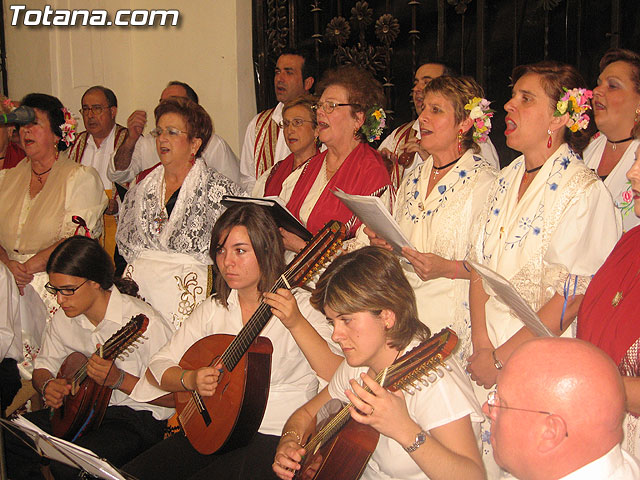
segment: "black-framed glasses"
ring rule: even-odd
[[[59,288],[55,287],[48,282],[44,287],[46,291],[53,295],[59,293],[64,296],[71,296],[82,286],[89,280],[85,279],[86,280],[76,287],[69,287]]]
[[[338,107],[348,106],[352,106],[359,107],[359,104],[351,103],[341,103],[331,102],[319,101],[311,108],[317,111],[320,107],[325,113],[330,114]]]
[[[89,114],[89,112],[93,113],[96,117],[102,114],[102,112],[110,108],[109,106],[98,105],[94,105],[92,106],[84,106],[79,110],[81,114],[85,116]]]
[[[547,411],[529,409],[507,406],[500,404],[500,400],[496,390],[493,390],[488,393],[487,402],[489,412],[492,416],[495,412],[494,408],[499,408],[519,411],[542,414],[549,416],[551,415],[555,415],[554,413]],[[568,432],[566,432],[566,436],[568,437]]]
[[[164,133],[171,137],[175,137],[181,134],[188,134],[188,132],[180,130],[174,127],[170,126],[164,129],[157,127],[149,132],[151,136],[155,138],[160,137]]]
[[[278,124],[281,129],[284,129],[289,127],[290,126],[296,127],[297,128],[302,126],[306,122],[314,124],[313,123],[315,122],[311,120],[307,120],[297,117],[290,120],[292,121],[287,120],[283,120]]]

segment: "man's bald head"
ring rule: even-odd
[[[625,395],[621,378],[615,365],[605,353],[589,343],[574,339],[544,338],[525,343],[513,353],[499,376],[497,392],[500,405],[529,410],[533,412],[497,408],[492,411],[492,441],[496,461],[520,479],[548,478],[552,476],[563,476],[602,456],[622,440],[622,422],[625,410]],[[550,416],[539,412],[551,412]]]

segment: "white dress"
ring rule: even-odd
[[[429,386],[416,391],[414,395],[404,394],[405,400],[410,417],[426,431],[442,426],[469,415],[474,425],[483,420],[480,406],[476,400],[468,378],[454,358],[448,358],[445,363],[451,367],[451,371],[445,371],[444,376]],[[400,480],[429,479],[399,443],[385,436],[381,435],[375,450],[361,478],[367,480]],[[329,384],[328,389],[330,396],[345,403],[350,402],[344,391],[351,388],[349,382],[352,378],[360,382],[360,373],[369,371],[369,367],[351,367],[344,361],[336,371]],[[406,350],[407,351],[416,346],[419,342],[413,341]]]
[[[433,158],[431,157],[405,177],[397,195],[394,217],[411,243],[419,252],[436,254],[448,260],[462,260],[466,258],[471,245],[473,225],[483,210],[488,190],[498,172],[481,157],[468,150],[451,170],[442,177],[425,199],[425,195],[432,172]],[[469,281],[464,279],[439,278],[423,282],[408,265],[404,272],[415,292],[420,319],[435,333],[446,327],[450,327],[458,334],[459,342],[456,351],[459,360],[463,364],[471,353],[471,329],[469,317],[468,295]]]
[[[127,193],[121,211],[116,239],[120,252],[128,264],[124,274],[134,279],[140,288],[140,295],[177,328],[182,322],[207,295],[213,285],[207,270],[214,263],[209,255],[210,242],[213,225],[225,209],[220,203],[223,195],[244,195],[240,188],[229,179],[207,167],[201,159],[197,160],[182,184],[171,216],[167,218],[164,176],[164,167],[160,165]]]
[[[636,150],[640,144],[640,140],[633,140],[626,150],[618,163],[604,180],[605,185],[612,195],[615,204],[622,216],[623,227],[623,231],[628,231],[640,224],[640,218],[634,214],[634,205],[633,194],[629,180],[626,178],[626,174],[633,164],[635,160],[635,154]],[[607,142],[606,138],[601,132],[597,138],[593,139],[583,154],[585,164],[590,168],[597,171],[599,165]]]
[[[591,278],[605,261],[621,234],[620,217],[606,188],[600,180],[567,145],[563,144],[544,164],[519,201],[518,190],[525,171],[524,156],[520,156],[502,170],[490,190],[482,221],[481,232],[472,256],[510,281],[518,292],[536,312],[556,294],[568,296],[584,294]],[[509,340],[524,324],[497,298],[485,283],[484,287],[489,296],[485,309],[488,334],[495,349]],[[482,426],[483,457],[490,479],[496,475],[489,437],[489,425],[487,420]],[[475,388],[479,401],[486,401],[487,391],[482,388]],[[566,329],[564,336],[572,336],[572,329]]]

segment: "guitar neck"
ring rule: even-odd
[[[232,371],[251,345],[261,332],[272,317],[271,307],[262,301],[257,309],[246,324],[219,358],[227,371]],[[286,271],[275,283],[269,292],[273,293],[280,288],[287,288],[290,281],[287,277]]]

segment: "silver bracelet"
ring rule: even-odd
[[[55,377],[51,377],[45,381],[41,389],[41,396],[43,397],[43,401],[45,397],[45,392],[46,388],[51,381],[55,380]],[[45,402],[46,404],[46,399]]]
[[[113,390],[116,390],[120,388],[125,378],[125,374],[124,370],[120,370],[120,375],[117,381],[112,385],[109,388]]]
[[[180,378],[180,382],[185,391],[192,391],[191,389],[187,388],[187,387],[184,382],[184,377],[188,370],[184,369],[183,368],[182,373]]]

